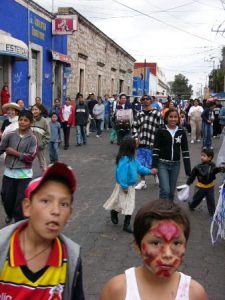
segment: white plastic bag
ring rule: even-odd
[[[224,164],[225,160],[225,136],[224,136],[222,144],[218,153],[217,159],[216,162],[216,166],[219,167]]]
[[[219,237],[225,240],[225,186],[224,183],[220,191],[220,195],[219,198],[213,218],[211,225],[210,231],[212,244],[216,244],[215,243]]]
[[[190,189],[189,185],[185,184],[184,184],[180,186],[177,186],[177,196],[179,201],[183,201],[184,202],[188,200],[189,196]]]

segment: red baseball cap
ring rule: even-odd
[[[56,163],[49,165],[45,172],[44,172],[42,176],[35,179],[30,182],[25,191],[25,197],[29,199],[31,195],[40,185],[43,181],[45,179],[49,176],[52,175],[58,175],[66,179],[68,182],[70,186],[71,191],[73,194],[76,190],[76,178],[72,168],[61,162],[56,162]]]

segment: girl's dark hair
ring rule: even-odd
[[[21,117],[25,117],[30,120],[31,124],[33,121],[33,115],[31,111],[27,110],[23,110],[19,112],[18,120],[19,118],[19,121]]]
[[[171,108],[167,111],[166,112],[164,116],[164,121],[166,125],[168,122],[168,117],[170,113],[175,112],[177,113],[178,117],[178,123],[177,123],[178,125],[180,121],[180,117],[177,109],[175,108]]]
[[[163,199],[158,199],[151,202],[140,208],[135,217],[134,224],[134,237],[137,244],[140,249],[141,247],[141,242],[146,233],[150,230],[154,221],[168,220],[172,220],[183,227],[184,235],[187,241],[189,237],[190,231],[190,222],[188,216],[180,206],[171,201]]]
[[[125,138],[122,142],[120,146],[119,151],[116,158],[116,163],[117,165],[119,161],[123,156],[127,156],[132,160],[134,158],[135,154],[136,147],[136,143],[135,139],[131,138]]]

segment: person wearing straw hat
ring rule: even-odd
[[[21,110],[21,107],[16,103],[11,103],[4,104],[2,108],[4,112],[5,110],[8,118],[5,120],[4,121],[1,128],[1,138],[2,138],[7,134],[18,129],[18,115]]]

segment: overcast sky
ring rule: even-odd
[[[225,30],[225,0],[174,0],[172,1],[164,0],[57,0],[34,0],[39,4],[51,12],[53,6],[55,12],[58,7],[69,6],[73,7],[81,14],[94,24],[128,52],[138,61],[157,62],[164,72],[168,81],[173,80],[175,74],[181,73],[186,76],[195,91],[199,91],[201,87],[205,86],[208,79],[208,75],[213,66],[217,67],[221,58],[221,49],[225,42],[225,33],[215,31],[221,30]]]

